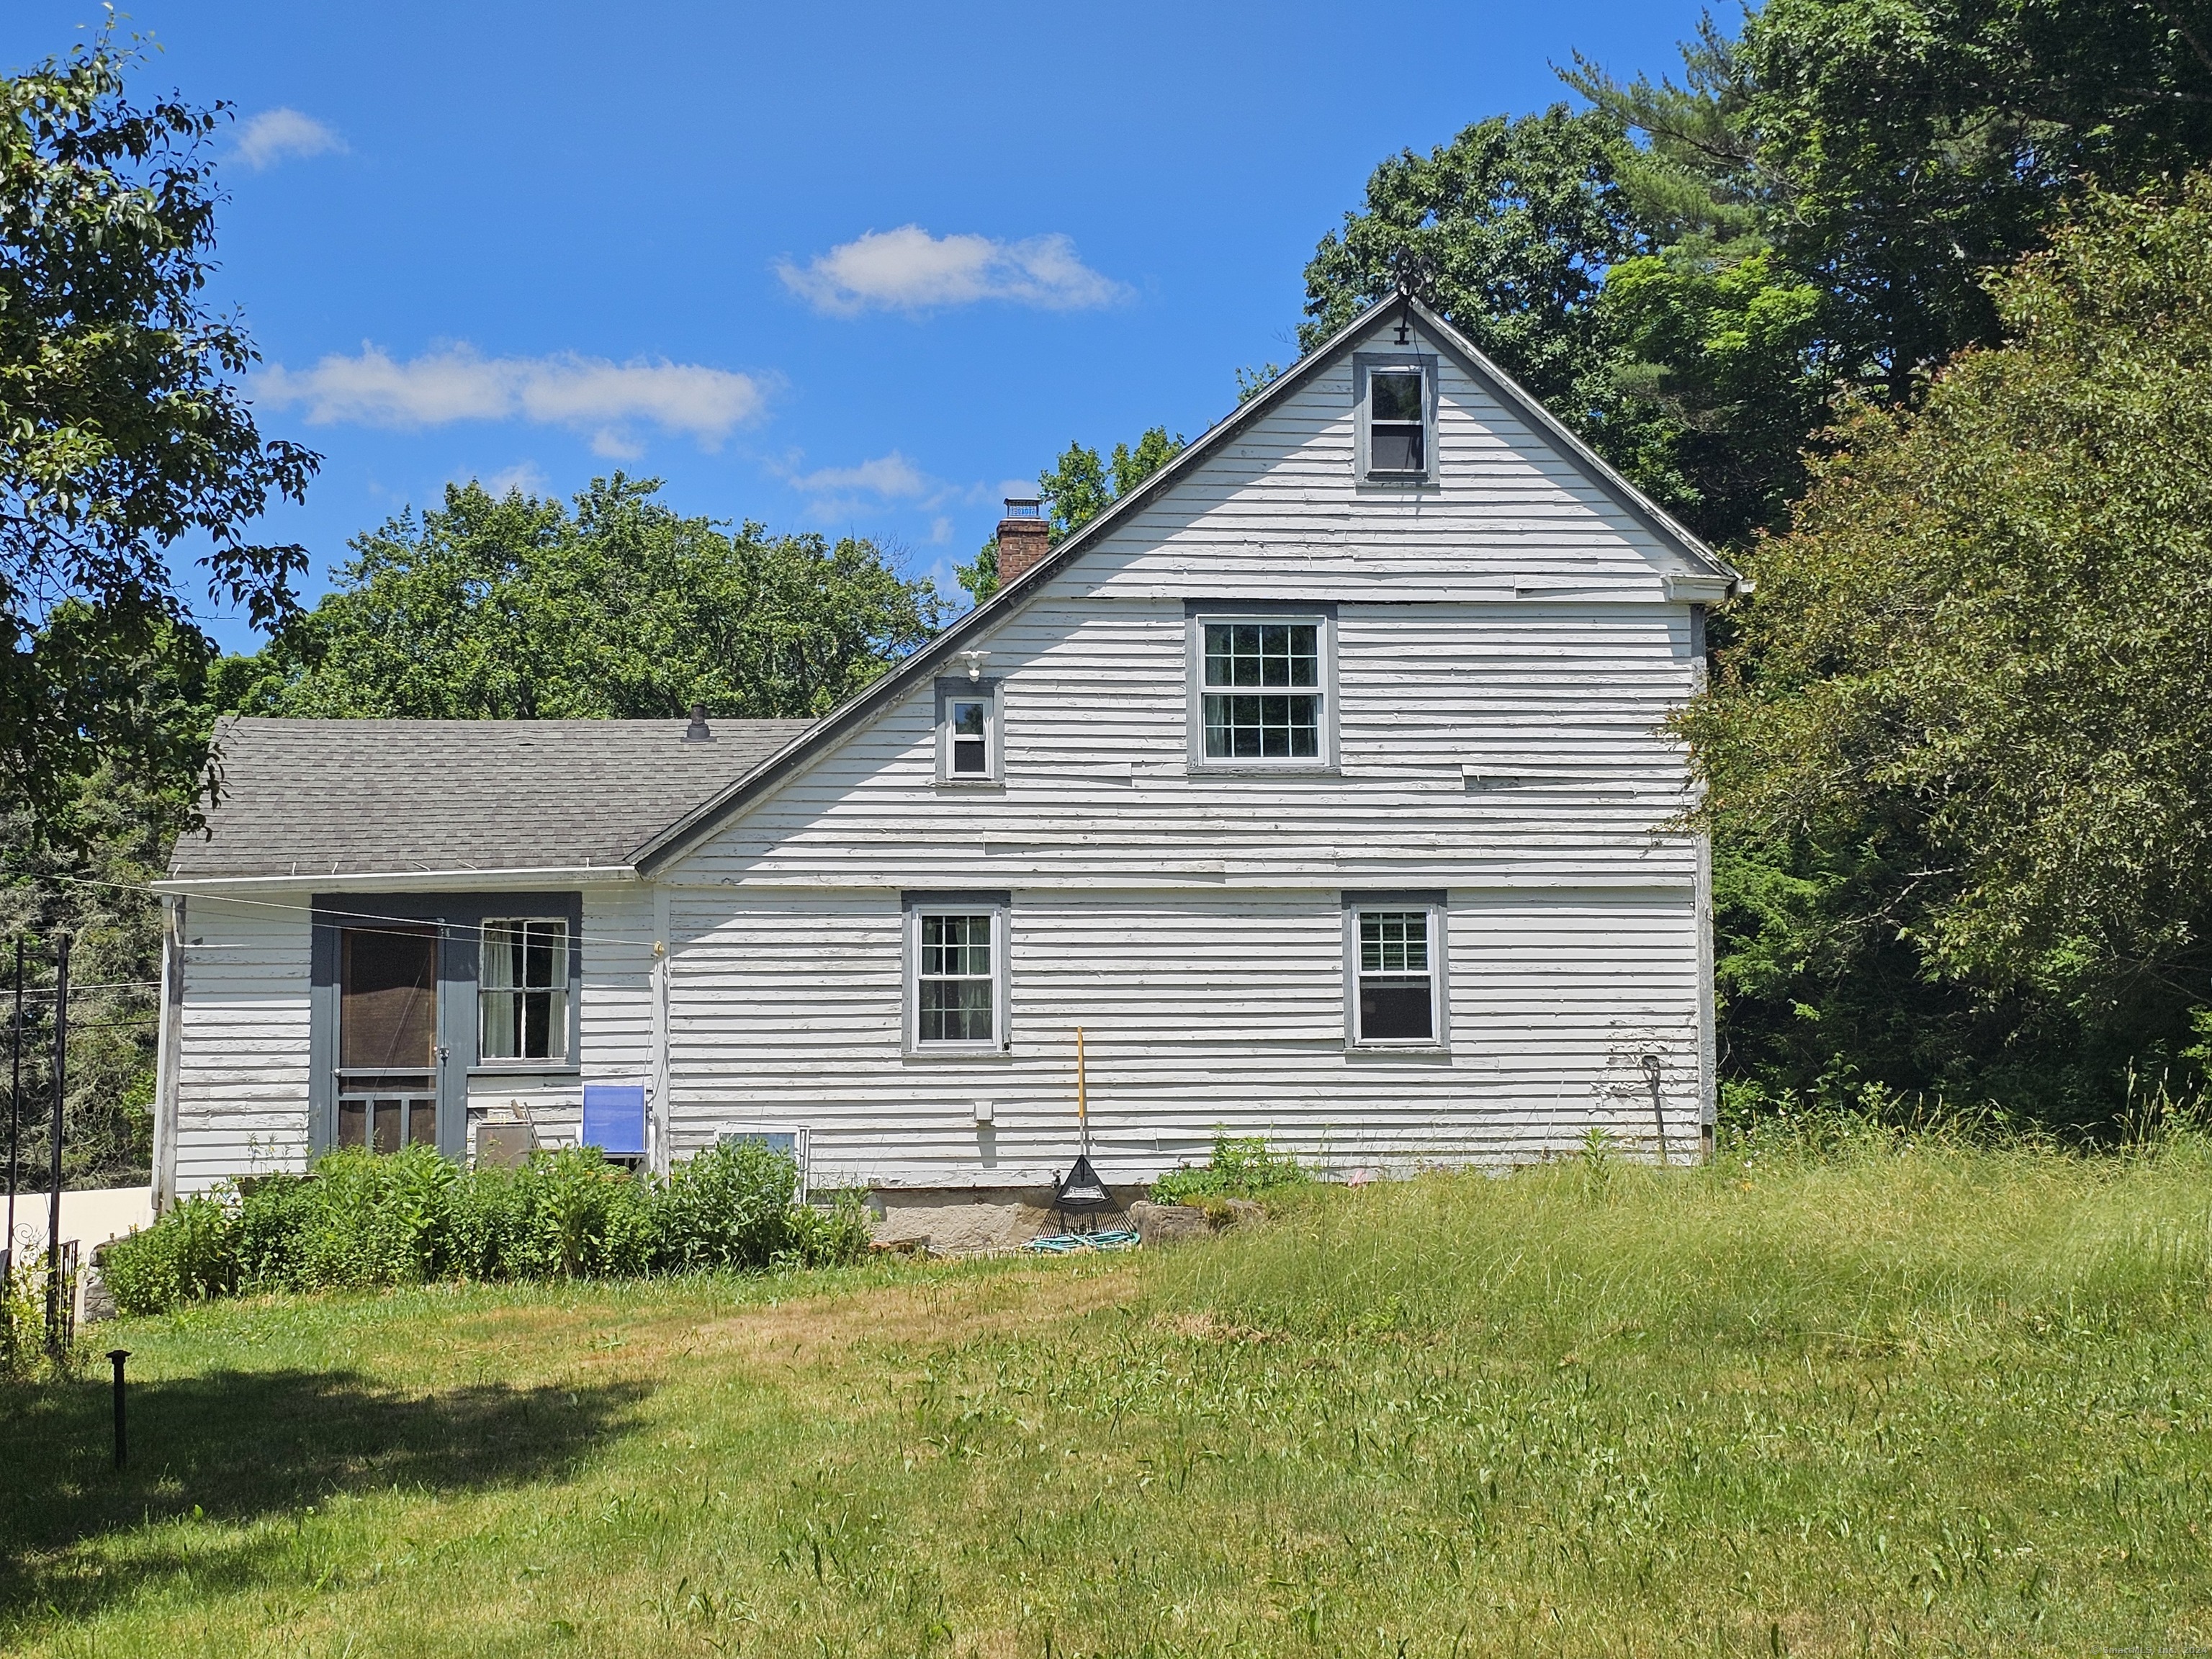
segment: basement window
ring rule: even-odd
[[[1444,1006],[1443,965],[1445,908],[1442,895],[1385,895],[1355,897],[1346,902],[1347,1026],[1352,1047],[1435,1048],[1443,1046]]]
[[[508,918],[485,921],[483,928],[479,994],[481,1021],[480,1060],[545,1064],[565,1061],[568,1053],[568,925],[563,919]]]
[[[1358,354],[1355,358],[1355,397],[1358,417],[1358,466],[1362,480],[1393,483],[1431,482],[1434,475],[1435,358],[1425,355]]]

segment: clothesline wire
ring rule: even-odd
[[[245,905],[310,916],[317,926],[337,927],[347,931],[392,936],[410,936],[432,927],[473,931],[468,925],[446,922],[438,918],[393,916],[363,911],[325,910],[313,905],[224,894],[196,896],[213,902]],[[58,875],[42,878],[81,886],[98,887],[161,896],[148,884]],[[652,939],[640,935],[601,935],[577,930],[573,936],[578,942],[650,949]],[[192,949],[245,948],[241,945],[188,947]],[[384,923],[385,927],[363,927],[362,923]]]

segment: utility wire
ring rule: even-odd
[[[461,925],[441,922],[437,918],[384,915],[370,912],[319,909],[315,906],[276,900],[256,899],[228,894],[191,895],[210,902],[249,906],[311,916],[318,925],[374,933],[413,934],[431,927],[457,927]],[[653,940],[647,935],[599,935],[579,931],[573,935],[579,942],[623,946],[650,951]],[[162,897],[149,885],[68,876],[40,878],[78,885],[105,888]],[[245,945],[187,947],[195,949],[247,948]],[[363,927],[361,923],[384,923],[385,927]]]

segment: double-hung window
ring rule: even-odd
[[[1354,360],[1358,473],[1363,481],[1381,483],[1422,483],[1435,477],[1436,357],[1426,354],[1358,353]]]
[[[488,919],[483,925],[479,984],[480,1060],[548,1064],[567,1060],[569,1033],[568,927],[566,920],[527,918]]]
[[[1007,896],[1003,894],[957,894],[942,896],[909,896],[907,907],[910,1049],[921,1054],[997,1053],[1006,1044]]]
[[[1346,903],[1348,1034],[1353,1047],[1441,1048],[1445,1042],[1443,972],[1445,907],[1442,894],[1388,894],[1350,896]]]
[[[937,683],[937,781],[942,785],[994,785],[1002,781],[999,681],[952,678]]]
[[[1204,765],[1316,768],[1333,763],[1330,659],[1332,623],[1326,615],[1206,615],[1201,611],[1194,616],[1194,761]]]

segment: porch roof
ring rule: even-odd
[[[686,741],[684,720],[411,720],[238,718],[222,720],[215,734],[222,786],[204,833],[180,836],[169,866],[171,881],[594,868],[627,871],[635,850],[753,770],[811,725],[807,720],[713,720],[713,741]]]

